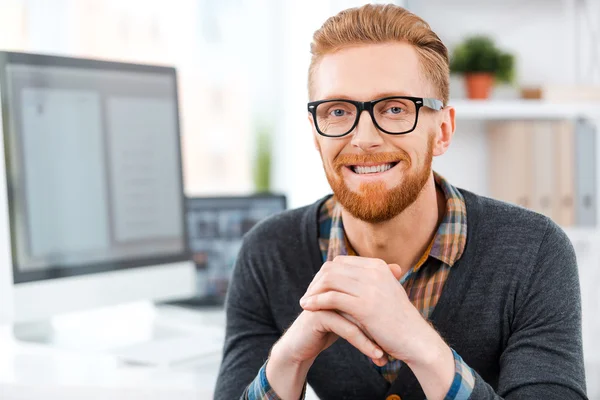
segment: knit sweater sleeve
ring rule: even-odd
[[[268,301],[262,270],[256,265],[257,261],[254,256],[257,242],[252,237],[246,239],[238,256],[235,268],[233,272],[226,302],[226,335],[222,361],[216,385],[214,400],[225,400],[238,399],[246,396],[245,390],[256,377],[268,357],[270,349],[279,338],[280,333],[275,324]]]

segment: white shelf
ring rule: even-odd
[[[539,100],[525,100],[521,99],[509,100],[461,100],[450,100],[449,105],[454,106],[456,110],[456,119],[463,119],[481,120],[508,119],[558,119],[583,117],[600,118],[600,103],[558,103]]]

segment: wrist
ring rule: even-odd
[[[443,339],[434,327],[419,314],[415,319],[414,324],[414,329],[405,340],[403,346],[399,346],[400,354],[389,353],[393,358],[401,360],[409,366],[420,367],[426,367],[436,362],[446,349],[451,352],[451,351]]]
[[[308,371],[314,362],[315,358],[307,360],[301,358],[296,355],[293,349],[293,346],[288,346],[285,341],[285,336],[278,340],[272,348],[269,356],[269,360],[275,359],[277,364],[280,365],[300,370],[304,370]]]
[[[438,336],[439,340],[434,343],[422,352],[420,356],[406,362],[407,366],[412,370],[423,388],[428,399],[444,399],[452,384],[455,374],[455,365],[454,356],[449,346]]]
[[[434,344],[431,342],[429,346],[423,347],[423,350],[417,355],[410,359],[406,360],[407,365],[412,368],[431,368],[437,365],[441,362],[453,360],[453,356],[452,351],[448,345],[441,339]]]
[[[303,361],[295,358],[286,350],[285,346],[278,342],[273,347],[269,358],[266,365],[266,377],[271,387],[280,398],[285,399],[289,398],[294,399],[300,398],[306,379],[309,370],[314,360]]]

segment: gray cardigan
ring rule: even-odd
[[[581,332],[580,289],[575,255],[572,246],[563,231],[549,219],[536,213],[461,190],[466,202],[468,231],[465,251],[462,257],[452,268],[441,297],[430,320],[446,341],[476,371],[476,383],[471,399],[586,399]],[[272,346],[302,311],[298,302],[322,264],[318,243],[318,212],[322,199],[312,205],[277,215],[260,224],[246,236],[235,267],[226,305],[227,318],[226,339],[215,395],[216,400],[238,399],[265,361]],[[384,399],[390,386],[365,356],[344,340],[339,341],[318,356],[308,375],[308,381],[320,399]],[[401,399],[423,398],[421,388],[409,368],[402,368],[398,377]]]

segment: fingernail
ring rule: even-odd
[[[374,354],[376,359],[378,359],[382,357],[383,357],[383,351],[380,349],[375,349]]]
[[[307,301],[306,298],[305,299],[304,297],[300,299],[300,304],[303,308],[305,306]]]

